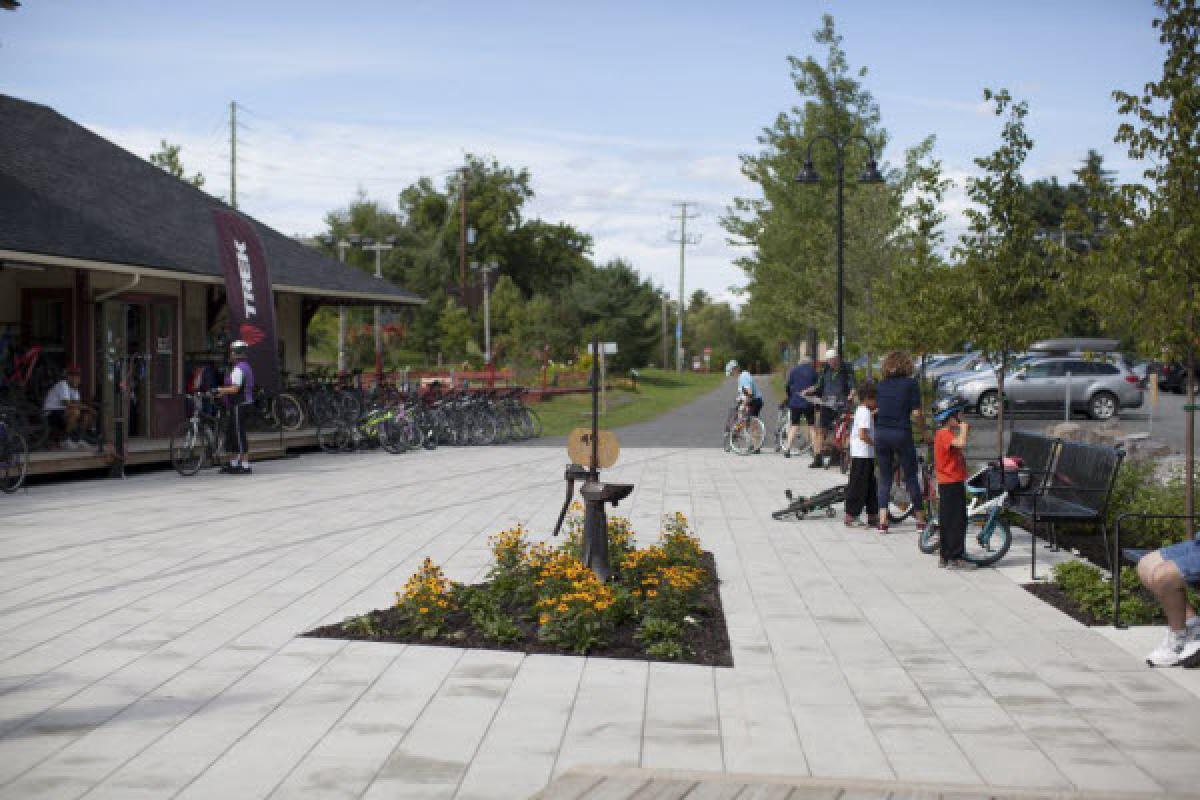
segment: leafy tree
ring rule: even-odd
[[[438,320],[438,324],[441,335],[440,344],[442,354],[448,361],[459,361],[466,358],[474,343],[472,338],[474,330],[470,319],[465,310],[451,299],[447,299]]]
[[[1140,92],[1113,92],[1120,113],[1130,118],[1119,126],[1115,139],[1127,146],[1130,157],[1147,165],[1142,174],[1144,182],[1121,186],[1112,203],[1113,246],[1096,256],[1103,279],[1096,282],[1097,295],[1110,301],[1105,305],[1110,315],[1137,332],[1143,342],[1168,356],[1183,357],[1188,371],[1188,404],[1195,406],[1196,289],[1200,274],[1200,6],[1195,0],[1155,0],[1163,16],[1153,21],[1166,52],[1159,80],[1146,83]],[[1195,417],[1188,413],[1185,442],[1187,485],[1185,514],[1194,514],[1194,479]]]
[[[180,157],[181,146],[171,144],[164,139],[160,143],[160,149],[148,156],[150,163],[171,175],[190,184],[196,188],[202,188],[206,182],[203,174],[197,173],[190,177],[186,177],[185,170]]]
[[[645,364],[652,359],[659,340],[660,307],[657,291],[648,281],[642,279],[628,262],[616,258],[603,267],[584,273],[571,288],[569,295],[572,305],[578,310],[585,341],[589,341],[593,335],[599,335],[603,341],[616,341],[619,353],[614,360],[614,367],[622,369]]]
[[[967,193],[976,206],[966,210],[970,230],[962,236],[958,251],[967,280],[967,290],[978,298],[972,309],[975,342],[1000,358],[997,387],[1000,413],[997,428],[998,458],[1003,456],[1004,386],[1008,356],[1016,349],[1023,349],[1046,332],[1054,317],[1050,312],[1053,269],[1045,249],[1041,247],[1033,199],[1020,174],[1033,143],[1025,128],[1028,104],[1015,101],[1007,90],[993,91],[985,89],[984,98],[993,104],[996,116],[1004,118],[1000,145],[993,153],[973,160],[983,173],[967,180]]]

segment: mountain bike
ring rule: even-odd
[[[759,451],[765,439],[765,425],[761,419],[750,414],[748,401],[744,397],[738,399],[737,403],[728,416],[724,432],[725,450],[741,455],[746,455]]]
[[[971,498],[967,511],[968,528],[964,541],[964,560],[981,567],[995,564],[1003,558],[1011,547],[1012,537],[1010,526],[1004,515],[1011,492],[1028,487],[1028,474],[1022,475],[1021,469],[1006,466],[1002,471],[996,462],[991,462],[966,481],[966,489]],[[917,543],[922,553],[930,554],[940,551],[940,535],[936,516],[930,516],[930,522]]]
[[[373,408],[351,423],[339,417],[319,427],[317,434],[318,445],[327,453],[347,452],[379,446],[389,453],[398,454],[409,449],[401,419],[396,410],[389,408]],[[420,432],[414,425],[413,430]]]

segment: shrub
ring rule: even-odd
[[[1097,621],[1103,623],[1111,623],[1113,618],[1112,585],[1099,568],[1081,561],[1072,560],[1057,565],[1052,572],[1054,581],[1072,601]],[[1131,624],[1150,624],[1161,619],[1161,610],[1155,601],[1146,599],[1139,589],[1140,584],[1134,567],[1124,567],[1121,573],[1121,594],[1122,620]]]
[[[616,565],[629,553],[635,549],[634,533],[629,519],[621,516],[608,516],[606,528],[610,563]],[[577,502],[572,505],[564,524],[566,533],[563,549],[578,560],[583,561],[583,550],[584,510],[582,504]]]
[[[447,617],[453,609],[453,585],[445,576],[443,570],[427,557],[419,569],[407,581],[402,592],[397,593],[397,606],[411,631],[427,639],[437,638],[443,632]]]
[[[1117,518],[1126,513],[1169,514],[1183,514],[1185,487],[1182,474],[1176,474],[1164,483],[1156,479],[1154,463],[1125,461],[1119,470],[1108,508],[1108,524],[1114,525]],[[1122,527],[1122,546],[1156,549],[1188,538],[1191,532],[1186,530],[1186,520],[1128,520]]]
[[[678,660],[686,656],[688,651],[683,642],[683,629],[680,623],[660,617],[646,617],[639,626],[634,639],[642,644],[649,656],[669,660]]]

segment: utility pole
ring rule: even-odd
[[[337,367],[339,375],[344,374],[346,370],[346,345],[347,323],[347,310],[345,305],[339,305],[338,310],[338,344]],[[343,238],[336,243],[339,260],[344,264],[346,259],[346,250],[351,246],[350,242]]]
[[[382,356],[381,306],[377,304],[374,307],[375,368],[377,385],[382,382],[383,373]],[[362,250],[375,251],[376,262],[375,277],[381,279],[382,275],[381,266],[381,255],[383,251],[390,250],[394,248],[394,237],[389,237],[386,241],[377,243],[366,239],[361,246]]]
[[[662,358],[662,367],[664,370],[668,369],[668,334],[667,330],[668,318],[668,298],[665,288],[661,295],[661,336]]]
[[[466,308],[466,280],[468,239],[467,226],[467,190],[468,166],[460,168],[461,174],[460,189],[460,298]]]
[[[700,240],[700,236],[694,234],[689,236],[686,231],[686,224],[688,220],[697,218],[700,214],[688,212],[688,208],[695,205],[689,202],[681,202],[672,204],[680,209],[679,215],[672,218],[680,221],[680,230],[677,240],[680,246],[678,313],[676,324],[676,373],[682,373],[684,368],[683,362],[684,358],[682,337],[685,308],[685,254],[687,244],[696,245]]]
[[[237,139],[236,135],[237,125],[236,117],[237,105],[236,101],[230,101],[230,140],[231,148],[230,153],[231,157],[230,176],[230,205],[235,211],[237,208],[236,181],[236,169]]]
[[[472,263],[472,270],[478,270],[482,274],[483,282],[483,299],[485,322],[485,364],[490,367],[492,363],[492,358],[490,328],[490,274],[500,268],[495,261],[485,264]]]

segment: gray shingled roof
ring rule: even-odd
[[[0,94],[0,250],[79,259],[222,278],[211,210],[226,204],[69,120],[48,107]],[[403,303],[422,303],[416,295],[353,268],[247,217],[258,231],[275,285],[316,290],[335,296],[344,293]]]

